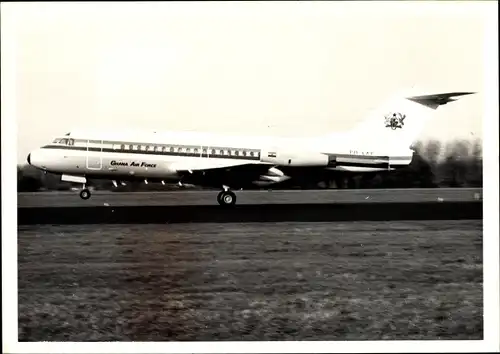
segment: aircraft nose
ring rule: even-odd
[[[32,166],[38,168],[40,168],[43,163],[44,163],[43,159],[43,155],[40,154],[40,150],[38,149],[30,152],[27,157],[27,163]]]

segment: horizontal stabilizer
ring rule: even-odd
[[[457,100],[457,98],[452,98],[466,95],[475,94],[475,92],[453,92],[451,93],[443,93],[439,94],[427,95],[415,96],[407,97],[407,99],[418,103],[433,109],[437,109],[441,105],[443,105]]]

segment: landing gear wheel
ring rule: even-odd
[[[224,192],[220,192],[217,197],[217,200],[220,205],[226,206],[235,205],[236,201],[236,196],[233,192],[229,191],[222,191]]]
[[[80,193],[80,197],[85,200],[89,199],[91,196],[91,194],[89,190],[87,189],[82,189]]]

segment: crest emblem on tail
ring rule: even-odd
[[[393,130],[396,130],[397,128],[401,128],[403,127],[406,116],[405,114],[397,113],[390,113],[386,115],[385,116],[385,127],[389,127]]]

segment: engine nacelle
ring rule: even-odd
[[[275,149],[269,148],[271,149],[263,149],[261,155],[261,162],[269,163],[280,166],[292,166],[296,167],[317,166],[329,166],[329,158],[327,155],[316,152],[304,151],[282,150]]]

